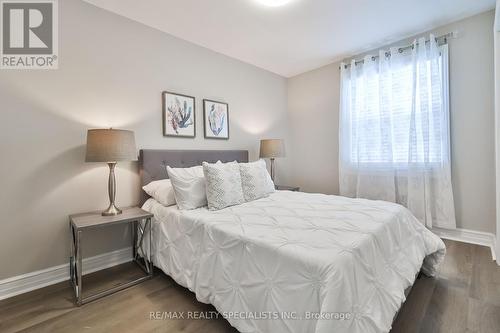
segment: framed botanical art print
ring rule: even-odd
[[[195,98],[190,96],[164,91],[162,94],[163,116],[163,132],[164,136],[183,137],[195,137]]]
[[[203,100],[204,114],[204,134],[205,138],[216,139],[229,139],[229,115],[228,104],[220,102],[205,99]]]

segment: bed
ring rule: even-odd
[[[417,221],[406,208],[392,203],[319,194],[283,191],[277,191],[268,197],[217,211],[201,208],[189,211],[179,211],[176,206],[165,207],[143,194],[144,209],[154,214],[153,263],[178,283],[194,292],[199,301],[212,304],[239,332],[388,332],[395,316],[405,299],[405,291],[414,283],[415,277],[420,271],[432,277],[445,254],[444,243]],[[140,154],[140,171],[143,184],[167,177],[164,166],[187,167],[200,164],[204,161],[248,161],[248,151],[188,151],[142,150]]]

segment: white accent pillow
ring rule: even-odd
[[[143,187],[143,189],[146,193],[157,201],[161,204],[165,206],[170,206],[176,204],[176,202],[174,194],[174,190],[170,179],[161,179],[163,180],[153,181]]]
[[[245,203],[241,182],[240,170],[237,162],[211,164],[203,162],[202,166],[206,181],[206,193],[209,210],[218,210],[230,206]]]
[[[247,163],[241,163],[239,164],[241,176],[242,186],[244,197],[247,202],[261,198],[266,197],[275,191],[275,186],[267,170],[266,164],[264,160],[259,160],[259,161]]]
[[[167,172],[173,186],[175,198],[177,205],[180,210],[187,210],[199,208],[207,205],[207,203],[205,179],[202,166],[197,166],[189,168],[172,168],[167,165]]]

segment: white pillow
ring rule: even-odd
[[[202,165],[189,168],[172,168],[167,165],[167,172],[173,186],[176,202],[179,209],[184,210],[188,210],[202,207],[207,205],[206,188]]]
[[[150,196],[160,203],[165,206],[170,206],[176,204],[173,187],[170,179],[161,179],[163,180],[153,181],[143,187],[143,190]]]
[[[206,181],[206,192],[209,210],[218,210],[226,207],[244,203],[244,199],[241,181],[239,166],[237,162],[210,164],[203,161],[203,170]]]
[[[265,197],[274,192],[275,188],[274,184],[267,170],[266,164],[264,160],[259,160],[259,161],[248,163],[239,163],[243,191],[245,200],[250,201]]]

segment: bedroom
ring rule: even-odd
[[[497,187],[500,97],[500,24],[494,0],[426,1],[268,1],[263,0],[179,1],[88,0],[42,1],[52,7],[33,7],[33,16],[24,16],[29,24],[16,35],[19,25],[12,24],[33,1],[2,1],[2,65],[0,72],[2,179],[0,250],[0,331],[63,332],[67,331],[202,332],[359,332],[462,332],[498,332],[500,328],[500,268],[495,260],[500,253]],[[345,307],[329,294],[350,288],[326,287],[332,280],[311,276],[302,293],[293,293],[293,283],[285,283],[271,303],[259,302],[265,291],[252,292],[232,279],[218,278],[229,288],[243,288],[241,305],[231,298],[213,299],[211,279],[217,274],[204,272],[196,265],[214,246],[191,240],[183,245],[202,252],[181,251],[175,262],[163,265],[154,245],[148,254],[148,228],[137,229],[137,239],[144,235],[139,257],[154,256],[141,267],[153,273],[152,277],[132,263],[134,238],[125,207],[142,207],[148,198],[141,186],[170,176],[166,167],[181,168],[207,163],[240,161],[240,171],[261,157],[265,162],[279,190],[254,200],[248,199],[249,187],[240,186],[238,203],[206,214],[257,208],[275,197],[297,215],[296,219],[268,209],[248,224],[286,225],[296,232],[281,240],[275,230],[251,229],[247,240],[256,251],[278,246],[284,253],[263,253],[256,262],[284,269],[275,279],[257,274],[250,261],[238,255],[241,271],[240,282],[271,287],[280,277],[290,282],[307,263],[315,270],[326,259],[314,245],[325,243],[325,251],[337,251],[347,234],[335,235],[327,221],[349,222],[354,216],[338,218],[340,201],[350,197],[383,200],[375,204],[401,210],[438,250],[442,238],[447,251],[435,271],[419,274],[422,262],[407,270],[405,279],[393,279],[392,295],[355,310],[352,295],[344,297]],[[70,265],[71,250],[76,247],[69,226],[70,216],[93,211],[93,222],[109,221],[99,213],[108,207],[110,192],[123,213],[108,218],[120,224],[82,230],[81,249]],[[156,213],[149,224],[153,243],[169,237],[167,226],[187,227],[192,221],[187,217],[205,208],[179,210],[187,220],[161,223],[158,211],[170,214],[175,205],[145,209]],[[380,80],[383,88],[405,87],[390,104],[379,104],[388,95],[351,93],[377,74],[392,74],[394,81]],[[399,240],[411,245],[407,233],[392,237],[390,224],[367,238],[389,246],[371,264],[388,262],[390,255],[401,252],[394,247]],[[83,275],[83,296],[124,286],[130,287],[80,305],[69,280],[75,268]],[[433,127],[410,112],[396,113],[398,101],[411,110],[412,101],[428,101]],[[116,143],[115,192],[108,182],[110,153],[101,149],[105,143]],[[27,50],[24,57],[6,47],[19,48],[23,45],[50,46],[50,52]],[[430,66],[417,83],[412,80],[412,66],[423,61]],[[429,138],[432,154],[420,150],[424,129],[436,129]],[[371,235],[367,217],[356,222],[360,246],[363,232]],[[427,90],[434,99],[416,90],[422,80],[437,83]],[[318,310],[312,297],[320,290],[328,307]],[[111,141],[105,138],[108,128],[129,130]],[[220,263],[202,260],[202,264],[231,269],[234,262]],[[349,277],[345,285],[357,288],[368,285]],[[269,191],[269,173],[255,185]],[[372,158],[392,162],[369,169]],[[412,129],[417,133],[413,147],[407,141]],[[230,242],[235,230],[220,229]],[[42,61],[26,67],[34,53]],[[407,164],[414,146],[417,163]],[[361,110],[365,112],[354,122],[349,116]],[[38,26],[50,22],[50,35]],[[362,215],[371,209],[350,207]],[[445,219],[434,218],[438,207]],[[386,126],[384,120],[402,117]],[[262,172],[262,164],[248,166]],[[379,109],[392,115],[384,119]],[[273,318],[261,318],[270,310]],[[362,138],[355,147],[352,138]],[[193,231],[194,238],[206,235]],[[127,286],[138,277],[140,283]],[[312,318],[300,318],[306,311]],[[360,263],[353,259],[343,264]]]

